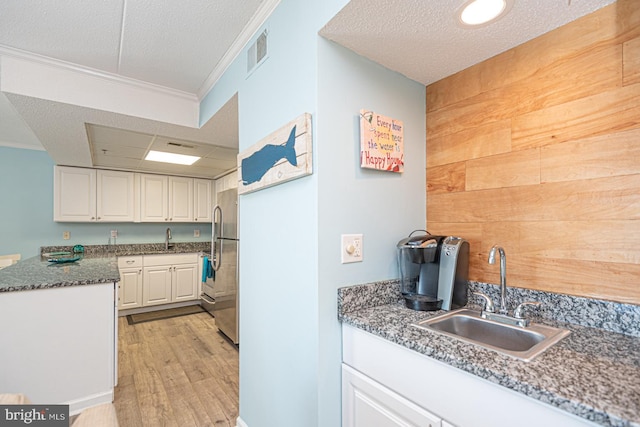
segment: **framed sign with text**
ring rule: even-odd
[[[360,111],[360,162],[361,168],[375,169],[378,170],[402,173],[404,169],[404,130],[402,121],[394,119],[364,109]]]

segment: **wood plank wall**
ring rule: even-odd
[[[621,0],[569,24],[427,87],[427,228],[433,234],[460,235],[471,242],[470,280],[499,284],[499,266],[487,264],[488,252],[493,244],[504,246],[507,256],[507,284],[513,286],[640,304],[640,0]]]

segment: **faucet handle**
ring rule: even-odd
[[[489,296],[483,293],[478,291],[474,291],[473,294],[482,297],[485,301],[485,307],[483,311],[490,313],[494,313],[495,311],[494,303],[493,302]]]
[[[529,301],[521,303],[517,306],[514,312],[514,317],[517,319],[523,319],[523,311],[525,306],[529,305],[536,306],[540,306],[541,304],[540,302],[536,301]]]

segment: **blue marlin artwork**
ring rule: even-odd
[[[296,126],[294,126],[290,133],[288,140],[284,145],[278,145],[270,144],[266,145],[257,151],[241,161],[242,176],[243,184],[248,185],[261,180],[268,171],[276,165],[282,159],[286,159],[292,166],[297,166],[295,146],[295,140]]]

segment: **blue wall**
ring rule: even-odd
[[[340,374],[341,348],[340,326],[337,320],[337,288],[346,285],[396,277],[394,244],[414,228],[423,228],[425,223],[425,87],[391,72],[319,37],[317,32],[347,2],[340,0],[312,0],[305,2],[283,0],[264,26],[269,30],[269,57],[252,75],[246,76],[246,51],[238,57],[201,104],[201,123],[205,122],[237,91],[239,100],[240,152],[305,112],[312,113],[314,169],[313,175],[240,197],[240,419],[250,427],[339,426],[341,405]],[[360,170],[358,160],[359,135],[358,112],[363,107],[405,121],[406,157],[411,159],[402,175]],[[340,233],[364,233],[364,263],[340,265]]]
[[[320,38],[318,44],[319,67],[318,78],[318,172],[319,181],[318,204],[318,266],[319,366],[320,426],[340,426],[340,395],[341,329],[337,317],[337,289],[343,286],[397,278],[396,255],[395,249],[397,242],[415,229],[424,229],[426,222],[426,87],[376,64],[336,44]],[[363,169],[359,167],[360,127],[359,112],[363,108],[402,121],[404,125],[404,150],[405,168],[402,174]],[[363,233],[363,263],[341,264],[340,253],[341,234]]]
[[[167,224],[115,223],[58,223],[53,221],[53,161],[45,151],[38,151],[4,147],[0,147],[0,201],[0,254],[20,253],[23,258],[39,255],[40,246],[107,244],[111,230],[117,229],[118,233],[117,243],[163,243]],[[210,240],[211,226],[206,224],[183,224],[171,223],[172,241],[177,242]],[[63,231],[70,231],[71,240],[62,240]],[[200,229],[201,238],[193,238],[193,229]]]

